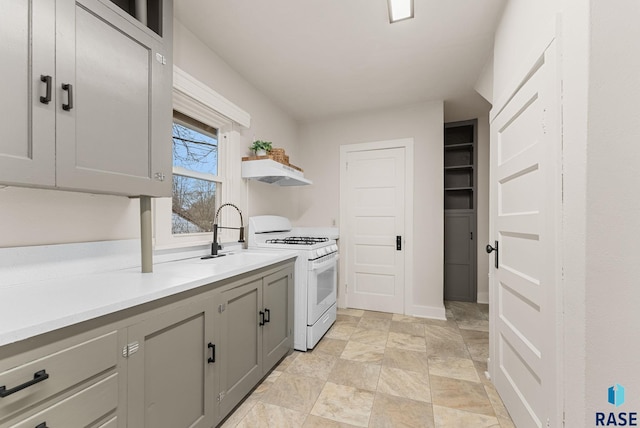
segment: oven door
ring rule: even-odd
[[[322,258],[308,262],[308,283],[307,298],[308,302],[307,321],[307,325],[313,325],[332,305],[336,303],[337,291],[337,277],[338,253],[333,253]]]

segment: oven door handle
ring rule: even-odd
[[[332,267],[339,260],[339,256],[336,254],[324,259],[318,260],[314,260],[310,261],[309,268],[310,271],[320,271],[325,270]]]

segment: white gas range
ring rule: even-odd
[[[287,217],[273,216],[257,216],[249,218],[248,247],[273,250],[295,250],[299,252],[295,264],[294,317],[294,349],[302,351],[313,348],[336,320],[336,311],[338,251],[337,243],[331,236],[337,235],[334,228],[293,228]]]

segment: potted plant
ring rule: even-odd
[[[257,140],[253,142],[253,143],[249,148],[254,152],[256,156],[265,156],[272,148],[272,143],[268,141]]]

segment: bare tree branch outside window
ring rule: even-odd
[[[174,174],[173,181],[172,216],[172,233],[177,234],[210,232],[216,207],[216,182]],[[217,175],[218,147],[217,138],[203,132],[198,131],[178,123],[173,123],[173,150],[174,166],[178,166],[191,171]]]

